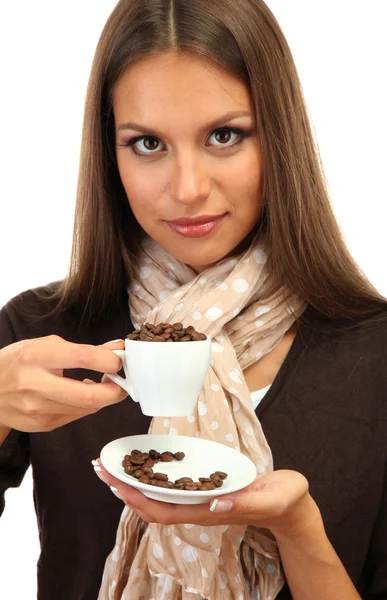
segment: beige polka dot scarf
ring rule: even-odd
[[[180,263],[149,238],[142,247],[135,275],[129,291],[130,313],[135,326],[145,322],[182,322],[184,326],[192,325],[212,338],[211,366],[193,415],[169,419],[153,418],[150,431],[156,434],[196,436],[222,443],[244,453],[256,464],[258,474],[273,471],[271,452],[253,408],[249,390],[243,376],[243,370],[276,347],[285,333],[306,308],[305,303],[295,296],[285,301],[285,290],[280,290],[264,302],[260,301],[269,276],[265,269],[267,257],[261,242],[256,241],[240,257],[226,259],[197,276],[190,267]],[[267,530],[250,526],[218,526],[208,527],[186,524],[170,526],[144,523],[131,509],[125,507],[119,524],[115,547],[106,562],[99,600],[243,600],[247,599],[274,600],[283,585],[284,580],[274,536]]]

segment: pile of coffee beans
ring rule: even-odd
[[[167,474],[154,472],[153,467],[159,462],[170,462],[174,460],[182,461],[186,455],[182,452],[173,453],[168,451],[161,453],[153,449],[146,453],[141,452],[140,450],[134,449],[130,455],[125,455],[122,463],[125,473],[134,477],[143,483],[158,487],[180,490],[193,491],[206,491],[221,487],[224,481],[227,477],[227,473],[219,471],[214,472],[208,477],[201,477],[198,481],[194,481],[189,477],[181,477],[174,482],[170,481]]]
[[[167,342],[176,342],[201,341],[208,339],[205,334],[197,332],[193,326],[184,327],[181,323],[176,323],[172,324],[162,323],[154,325],[145,322],[140,329],[136,329],[134,332],[127,335],[127,339],[138,341]]]

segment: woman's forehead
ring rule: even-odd
[[[251,112],[251,101],[247,87],[238,78],[204,58],[195,55],[170,53],[164,53],[144,59],[129,67],[118,82],[113,95],[113,106],[117,125],[126,120],[142,121],[148,125],[153,121],[159,121],[173,114],[176,121],[183,116],[205,121],[209,121],[229,112]]]

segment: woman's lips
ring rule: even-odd
[[[177,219],[173,221],[167,221],[167,223],[171,228],[174,231],[180,235],[193,238],[198,237],[202,237],[212,232],[220,223],[226,215],[226,213],[219,215],[214,215],[202,216],[195,218],[187,218]]]

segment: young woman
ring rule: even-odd
[[[275,19],[262,0],[121,0],[108,20],[96,50],[86,101],[72,265],[67,280],[24,293],[10,301],[0,313],[0,491],[19,484],[29,464],[33,466],[35,498],[42,548],[38,566],[39,599],[172,599],[254,599],[375,600],[387,597],[386,402],[387,301],[364,278],[345,247],[331,210],[292,55]],[[97,474],[115,490],[100,484],[89,463],[111,439],[147,432],[150,425],[154,433],[198,435],[235,447],[256,461],[258,476],[250,488],[208,505],[189,507],[157,503],[112,478],[95,463]],[[110,350],[123,347],[122,339],[141,321],[189,323],[214,338],[211,367],[195,413],[187,419],[148,419],[118,386],[101,380],[101,374],[118,372],[121,363]]]

